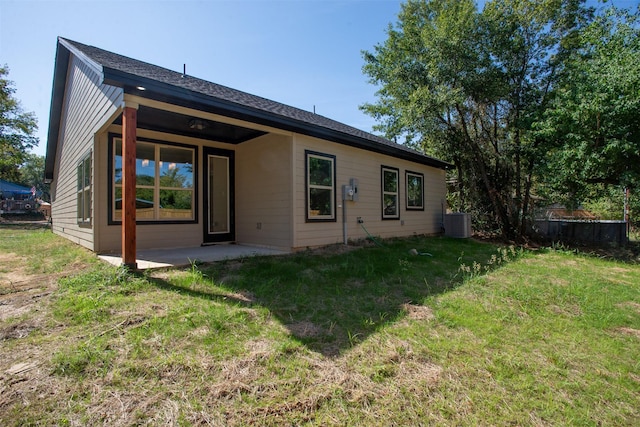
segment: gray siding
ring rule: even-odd
[[[88,154],[92,154],[92,204],[95,199],[95,152],[94,145],[95,135],[116,112],[123,102],[123,89],[101,84],[97,74],[71,54],[64,98],[54,176],[52,187],[52,207],[53,231],[81,245],[93,250],[95,250],[93,230],[95,226],[95,209],[92,205],[92,227],[80,227],[77,223],[77,165]]]

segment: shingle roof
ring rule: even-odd
[[[218,105],[222,104],[230,110],[241,112],[244,117],[261,118],[263,123],[275,123],[292,130],[328,139],[377,151],[441,168],[449,168],[449,164],[379,136],[369,133],[317,114],[201,79],[127,57],[98,48],[59,37],[60,43],[88,61],[102,73],[105,83],[117,85],[133,90],[137,86],[151,86],[151,91],[163,91],[175,96],[206,103],[214,102]],[[141,96],[150,96],[146,91]]]

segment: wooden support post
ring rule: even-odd
[[[129,106],[125,106],[123,112],[122,127],[123,125],[123,145],[122,149],[123,163],[122,226],[122,264],[128,268],[133,270],[137,269],[136,256],[136,139],[137,117],[137,108]]]

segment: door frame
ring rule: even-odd
[[[235,242],[235,152],[231,150],[227,150],[210,147],[203,147],[203,222],[203,245],[224,242]],[[228,159],[228,200],[229,230],[225,233],[211,233],[209,230],[210,212],[209,199],[209,156],[224,157]]]

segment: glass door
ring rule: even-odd
[[[204,171],[205,175],[204,196],[204,243],[227,242],[235,240],[234,217],[234,163],[234,156],[232,151],[209,148],[204,148]]]

